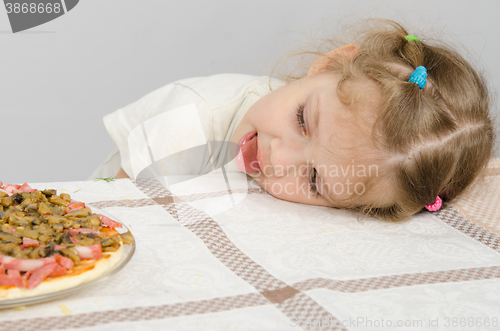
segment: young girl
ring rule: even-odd
[[[154,161],[151,157],[158,146],[185,144],[157,155],[172,155],[188,147],[208,141],[230,141],[241,148],[234,161],[239,169],[255,179],[266,191],[280,199],[309,204],[352,209],[386,220],[402,220],[424,209],[438,210],[442,202],[455,198],[473,182],[490,158],[494,139],[494,129],[489,113],[489,97],[483,78],[457,53],[445,46],[427,42],[421,37],[411,35],[397,23],[387,20],[376,29],[362,34],[356,43],[337,48],[321,56],[311,65],[307,74],[286,84],[277,80],[240,75],[223,75],[186,80],[171,84],[106,117],[105,123],[118,148],[121,164],[117,177],[136,177],[140,169]],[[131,132],[147,135],[149,154],[141,157],[131,140]],[[203,172],[204,166],[178,159],[179,168],[186,173]],[[159,123],[165,111],[174,109],[185,116],[169,115],[163,119],[167,126],[152,133],[152,122]],[[203,134],[192,139],[193,133],[172,142],[172,132],[190,131],[195,127]],[[229,154],[227,146],[212,153],[217,156]],[[179,174],[173,169],[169,174]]]

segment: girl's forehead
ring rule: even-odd
[[[315,159],[314,163],[320,176],[326,188],[332,193],[337,184],[348,181],[353,185],[359,184],[361,188],[368,182],[376,182],[382,166],[379,145],[375,140],[378,135],[373,134],[378,112],[378,98],[373,87],[358,83],[349,85],[350,88],[365,88],[364,94],[369,100],[365,101],[359,100],[346,104],[337,93],[336,84],[334,89],[322,88],[315,92],[314,98],[320,102],[312,102],[315,106],[311,108],[311,117],[320,119],[316,128],[317,134],[313,155]],[[341,93],[346,91],[341,89]]]
[[[338,78],[333,86],[324,86],[313,92],[310,113],[316,125],[317,145],[322,146],[324,150],[339,157],[352,158],[353,154],[369,155],[375,149],[377,133],[376,125],[379,112],[380,93],[369,81],[350,84],[347,88],[338,88]]]

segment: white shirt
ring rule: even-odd
[[[92,178],[114,176],[122,167],[130,178],[136,178],[141,171],[153,163],[168,160],[167,175],[192,174],[205,173],[216,164],[221,164],[234,157],[234,147],[232,155],[221,143],[211,144],[210,157],[201,157],[199,152],[211,141],[222,142],[229,142],[236,128],[250,107],[258,100],[283,84],[285,83],[279,80],[240,74],[221,74],[212,76],[186,79],[172,83],[152,92],[135,102],[104,117],[104,125],[117,147],[104,163],[92,174]],[[237,170],[233,161],[226,166],[227,171]]]

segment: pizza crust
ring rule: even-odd
[[[108,255],[110,256],[106,258],[102,258],[96,262],[93,268],[76,275],[67,275],[54,278],[45,279],[40,285],[32,289],[0,286],[0,302],[17,299],[21,299],[43,295],[57,292],[78,286],[78,285],[89,282],[98,278],[116,265],[119,261],[123,253],[123,244],[121,244],[119,248],[114,252],[109,252],[103,253],[103,256]]]

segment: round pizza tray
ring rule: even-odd
[[[94,285],[107,279],[112,276],[124,267],[131,259],[135,251],[135,239],[132,243],[122,246],[122,253],[115,265],[114,265],[97,278],[89,280],[66,289],[52,292],[35,296],[9,300],[0,300],[0,309],[34,304],[52,300],[72,294]],[[115,228],[121,234],[128,232],[132,235],[126,225],[114,216],[96,208],[92,208],[92,212],[102,214],[122,224],[123,228]]]

